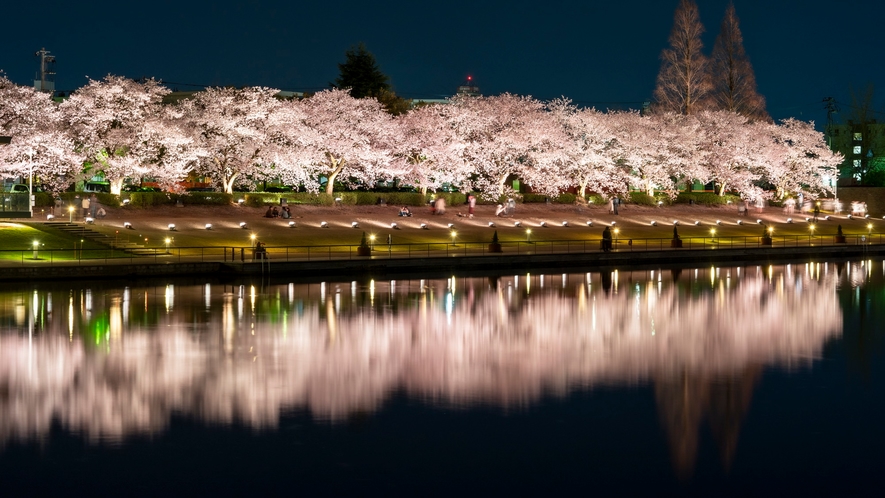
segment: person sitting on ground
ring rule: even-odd
[[[107,214],[104,208],[102,207],[101,207],[97,210],[96,215],[99,218],[104,218],[106,215]]]
[[[503,216],[505,212],[505,209],[503,205],[502,204],[498,204],[496,208],[495,215],[501,217],[499,216]]]
[[[279,209],[275,206],[274,206],[272,210],[272,217],[274,218],[278,218],[280,215]]]
[[[271,206],[268,206],[266,213],[265,212],[264,217],[268,218],[272,218],[273,216],[273,211]]]
[[[290,219],[291,217],[291,213],[290,209],[287,204],[282,207],[281,213],[281,217],[284,219]]]
[[[400,208],[399,216],[406,217],[411,217],[412,214],[407,206],[404,206]]]

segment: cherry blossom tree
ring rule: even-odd
[[[463,156],[464,146],[452,126],[452,114],[459,112],[458,108],[446,105],[430,105],[417,108],[397,117],[395,123],[398,131],[393,135],[395,139],[394,154],[398,160],[396,164],[404,182],[414,185],[424,194],[429,190],[435,190],[446,184],[460,185],[471,173]]]
[[[250,177],[263,174],[269,161],[262,154],[267,152],[268,126],[273,123],[274,112],[279,103],[275,96],[279,90],[260,87],[240,88],[209,88],[179,103],[181,115],[186,121],[184,127],[193,139],[193,146],[200,150],[192,153],[199,158],[197,167],[200,173],[219,182],[224,192],[232,193],[234,184],[243,177]]]
[[[76,147],[84,161],[92,165],[89,173],[101,173],[111,183],[111,193],[118,194],[126,177],[140,177],[150,173],[148,162],[151,158],[140,155],[147,149],[140,147],[145,139],[145,122],[159,114],[162,100],[170,91],[153,79],[140,82],[117,76],[108,76],[100,81],[92,80],[85,86],[75,91],[61,106],[63,113]]]
[[[0,148],[0,163],[4,172],[11,175],[27,178],[29,183],[38,177],[45,188],[57,190],[67,186],[78,163],[74,151],[73,144],[61,125],[61,115],[57,104],[52,101],[50,94],[38,92],[31,88],[16,85],[0,75],[0,134],[14,137],[10,144]]]
[[[724,195],[727,190],[736,191],[745,197],[756,197],[756,185],[762,176],[762,172],[758,158],[761,152],[762,142],[745,116],[729,111],[706,111],[695,115],[699,123],[698,131],[699,145],[698,158],[707,168],[709,175],[704,181],[713,181],[718,184],[718,195]]]
[[[598,192],[621,192],[629,182],[629,176],[617,167],[615,149],[619,144],[608,122],[608,116],[593,109],[580,110],[567,99],[557,99],[547,104],[549,111],[558,121],[568,139],[563,145],[561,171],[562,176],[569,179],[573,185],[577,186],[579,197],[584,198],[588,189]]]
[[[792,192],[804,191],[812,195],[832,191],[825,178],[833,176],[844,159],[841,154],[833,152],[827,147],[823,133],[815,130],[813,122],[805,122],[790,118],[782,121],[778,125],[762,122],[753,123],[760,133],[769,139],[760,156],[764,163],[765,171],[763,179],[776,187],[775,198],[781,198]]]
[[[563,145],[567,142],[567,137],[554,116],[546,112],[543,103],[529,97],[504,94],[498,96],[486,97],[456,96],[451,100],[456,112],[452,113],[452,125],[464,143],[464,155],[475,174],[469,186],[492,200],[511,193],[506,186],[507,180],[513,176],[518,177],[538,192],[554,195],[566,186],[566,180],[559,173],[558,165],[562,162]]]
[[[394,130],[392,119],[375,99],[355,99],[345,90],[332,89],[320,92],[301,102],[305,114],[301,123],[309,135],[310,142],[305,144],[305,155],[311,175],[311,182],[305,185],[308,190],[319,190],[322,177],[326,181],[325,192],[332,195],[336,180],[340,179],[346,184],[352,185],[373,186],[378,177],[388,174],[386,168],[393,162],[390,146],[393,142],[392,134]]]
[[[695,139],[692,130],[684,125],[690,122],[683,116],[671,113],[652,116],[642,116],[635,112],[617,112],[610,115],[611,122],[618,141],[618,148],[612,149],[618,164],[633,177],[631,182],[649,195],[654,195],[655,190],[663,191],[673,198],[677,192],[677,180],[681,178],[696,178],[703,177],[693,153]]]

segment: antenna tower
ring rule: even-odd
[[[55,56],[51,55],[45,48],[42,48],[34,54],[40,58],[40,68],[34,82],[34,86],[37,91],[54,94],[55,90]]]

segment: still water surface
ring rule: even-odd
[[[91,283],[13,288],[0,291],[0,494],[7,496],[83,493],[114,495],[530,495],[575,493],[605,495],[713,495],[878,494],[885,485],[885,355],[883,263],[861,262],[760,266],[348,282],[199,284]]]

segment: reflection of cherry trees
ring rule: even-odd
[[[610,287],[597,275],[545,276],[541,277],[383,283],[362,287],[345,284],[271,287],[261,293],[246,287],[171,287],[8,296],[0,311],[5,328],[0,335],[0,382],[6,395],[0,400],[0,441],[44,435],[56,418],[68,429],[95,440],[163,430],[172,413],[184,413],[216,424],[238,420],[257,428],[275,426],[281,411],[305,408],[319,418],[339,421],[352,413],[375,411],[395,389],[432,403],[462,406],[481,402],[502,406],[528,404],[547,394],[604,384],[632,384],[676,378],[686,372],[707,378],[740,372],[752,365],[773,364],[791,368],[817,357],[826,340],[841,333],[841,313],[831,278],[778,270],[774,275],[753,270],[724,269],[677,284],[649,274],[612,275]],[[212,311],[203,321],[199,318],[206,307]],[[40,324],[27,334],[30,323]]]

